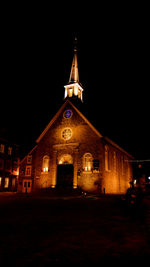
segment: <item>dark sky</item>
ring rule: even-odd
[[[64,86],[68,82],[69,78],[73,54],[73,41],[75,33],[78,38],[78,60],[80,81],[84,88],[84,102],[88,110],[88,119],[103,133],[125,149],[136,158],[141,159],[150,158],[150,139],[149,128],[150,106],[149,101],[150,77],[149,61],[150,63],[149,44],[149,18],[146,7],[136,6],[104,7],[87,7],[82,10],[78,8],[67,10],[59,8],[54,10],[38,6],[35,7],[20,7],[19,11],[5,9],[2,26],[1,39],[1,103],[0,108],[1,120],[0,125],[1,131],[7,131],[8,135],[18,143],[27,148],[33,146],[36,139],[44,129],[63,102]]]

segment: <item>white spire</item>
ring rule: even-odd
[[[79,73],[78,69],[77,54],[77,38],[75,38],[74,45],[74,52],[72,64],[71,69],[69,81],[69,83],[63,87],[65,87],[65,94],[64,98],[68,98],[67,97],[71,98],[75,97],[81,99],[79,100],[83,101],[83,99],[82,95],[83,89],[81,85],[79,83]]]
[[[69,81],[69,83],[75,82],[79,82],[79,73],[78,69],[77,54],[77,38],[75,38],[74,45],[74,54],[72,64],[70,76]]]

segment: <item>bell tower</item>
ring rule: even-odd
[[[83,89],[80,83],[79,82],[79,73],[78,69],[77,54],[77,38],[75,38],[74,45],[74,52],[72,64],[71,69],[70,76],[68,84],[64,86],[65,88],[64,100],[66,98],[73,98],[80,99],[83,103]]]

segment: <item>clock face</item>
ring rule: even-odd
[[[72,111],[70,110],[66,110],[64,113],[64,118],[68,119],[71,118],[72,114]]]

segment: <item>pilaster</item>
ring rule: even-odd
[[[53,165],[52,169],[53,167],[52,181],[52,188],[55,188],[56,187],[56,183],[57,171],[57,161],[56,163],[57,157],[57,152],[55,149],[53,152],[53,160],[52,167]]]
[[[77,187],[77,171],[78,167],[77,169],[78,163],[78,149],[75,149],[74,152],[74,169],[73,184],[73,188],[76,189]]]

